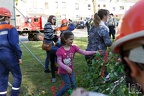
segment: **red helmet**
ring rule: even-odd
[[[63,24],[68,22],[67,19],[62,19],[61,23]]]
[[[144,8],[144,0],[141,0],[139,1],[128,10],[121,19],[119,23],[118,30],[116,36],[116,40],[112,45],[111,47],[112,51],[117,52],[119,52],[119,47],[127,44],[126,43],[126,42],[135,39],[142,37],[144,37],[144,11],[142,11]]]
[[[11,17],[12,15],[9,9],[2,7],[0,7],[0,16],[6,16]]]

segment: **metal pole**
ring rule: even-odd
[[[13,8],[14,20],[16,20],[15,8],[15,4],[14,0],[13,1]],[[16,28],[16,23],[17,22],[14,22],[15,24],[14,24]]]
[[[20,42],[30,53],[43,67],[45,67],[41,61],[35,56],[25,44],[23,44],[21,40],[19,40]],[[22,14],[24,18],[27,18],[14,6],[12,7],[16,8],[16,10],[20,12],[20,14]],[[12,86],[12,85],[9,81],[8,84],[11,88]],[[38,29],[34,26],[36,30],[40,33],[41,33]],[[15,16],[15,11],[14,14]],[[16,19],[15,18],[15,20],[16,20]],[[32,24],[32,26],[33,26],[33,25]]]
[[[25,44],[24,45],[20,39],[20,42],[30,53],[42,66],[45,67],[41,61],[35,56]],[[12,86],[12,85],[9,81],[8,84],[11,88]]]
[[[42,66],[45,67],[41,61],[35,56],[25,44],[24,45],[20,39],[20,42],[30,53]]]
[[[31,54],[40,64],[44,67],[43,63],[33,54],[25,44],[24,45],[20,39],[20,42]],[[15,9],[25,18],[26,18],[18,9],[14,6]],[[30,24],[35,27],[36,30],[40,33],[41,33],[33,24],[32,25],[30,21]]]

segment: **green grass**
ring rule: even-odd
[[[23,43],[43,64],[42,66],[30,53],[21,43],[21,48],[23,52],[22,58],[23,60],[23,64],[21,64],[21,68],[23,76],[23,78],[20,92],[20,96],[52,96],[52,94],[51,87],[54,86],[57,88],[57,92],[58,91],[62,81],[58,74],[57,76],[56,74],[57,83],[52,83],[51,80],[51,73],[44,73],[44,66],[43,66],[45,61],[46,53],[45,51],[41,49],[42,41],[32,41],[28,42],[23,42]],[[86,66],[86,64],[84,56],[80,54],[76,54],[74,61],[75,71],[75,75],[77,76],[81,74],[83,70],[83,66]],[[75,44],[81,48],[81,49],[85,49],[87,44],[87,38],[75,38],[74,43]],[[12,83],[12,78],[10,74],[10,78],[9,82]],[[68,96],[68,93],[64,95],[67,96]],[[9,90],[10,92],[10,88],[9,86]]]

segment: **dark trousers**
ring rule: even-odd
[[[112,39],[115,39],[115,26],[108,26],[109,28],[109,35],[111,39],[111,35],[112,35]]]
[[[13,81],[12,85],[11,96],[18,96],[19,92],[19,89],[21,85],[22,77],[20,66],[18,63],[18,61],[12,52],[8,51],[0,50],[0,96],[6,96],[6,94],[8,86],[8,81],[9,73],[10,71],[13,77]]]
[[[55,78],[55,71],[57,71],[57,68],[55,64],[57,58],[56,53],[57,50],[50,50],[50,54],[49,52],[50,57],[51,69],[52,78]]]

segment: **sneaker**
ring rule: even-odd
[[[52,72],[48,69],[43,71],[46,73],[48,73]]]
[[[56,82],[56,78],[52,78],[52,81],[53,83]]]

